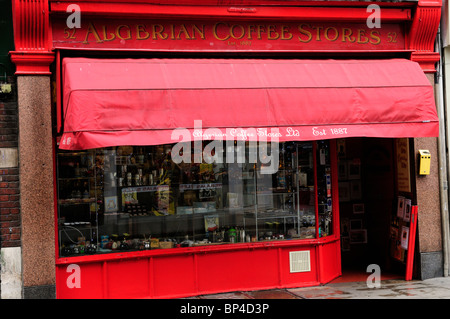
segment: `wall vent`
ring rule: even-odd
[[[308,250],[306,251],[292,251],[289,253],[290,261],[290,272],[292,273],[303,272],[307,272],[311,271],[310,256],[310,251]]]

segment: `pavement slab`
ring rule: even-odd
[[[190,298],[197,299],[450,299],[450,277],[432,278],[434,279],[408,281],[395,279],[387,280],[382,280],[379,287],[370,288],[365,281],[331,283],[320,286],[282,289],[276,289],[252,291],[242,291],[199,296]]]
[[[248,293],[244,292],[233,292],[229,293],[222,293],[218,294],[202,295],[195,298],[202,299],[250,299],[252,298],[246,294]]]

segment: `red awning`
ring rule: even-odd
[[[65,58],[63,62],[63,120],[64,129],[59,148],[72,150],[124,145],[151,145],[171,143],[195,138],[212,139],[259,139],[269,136],[268,141],[310,140],[350,137],[438,137],[439,127],[432,86],[417,63],[402,59],[384,60],[293,60],[247,59],[106,59]]]

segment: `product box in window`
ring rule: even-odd
[[[163,242],[159,242],[159,248],[163,249],[172,248],[173,248],[173,245],[174,243],[170,241],[171,242],[167,241],[161,241]]]
[[[186,215],[193,214],[193,207],[189,206],[178,206],[176,209],[176,214],[179,215]]]
[[[194,202],[193,204],[194,209],[194,213],[206,213],[215,212],[216,210],[216,202],[214,201],[209,201],[205,202]]]

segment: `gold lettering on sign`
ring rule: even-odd
[[[331,41],[335,41],[339,37],[339,33],[337,29],[334,27],[329,27],[325,29],[324,34],[326,40]],[[334,32],[334,38],[330,38],[329,31],[332,30],[333,30],[332,35]]]
[[[116,34],[119,39],[126,40],[130,40],[131,38],[131,31],[129,26],[127,25],[119,25],[116,30]],[[121,31],[123,29],[125,29],[125,37],[122,36]]]
[[[196,39],[196,34],[197,32],[200,36],[200,38],[204,40],[205,38],[205,25],[201,25],[201,27],[198,27],[199,26],[195,25],[196,24],[192,25],[192,34],[193,34],[192,38],[195,39]]]
[[[371,41],[369,42],[372,44],[377,45],[381,43],[380,33],[377,31],[373,30],[370,32],[370,36],[374,41],[375,39],[375,42]]]
[[[191,38],[184,24],[181,24],[180,29],[177,35],[176,40],[181,39],[181,34],[184,34],[184,37],[187,39],[191,39]]]
[[[111,41],[115,39],[116,38],[115,34],[111,32],[109,35],[111,36],[108,38],[106,27],[104,24],[102,27],[103,39],[103,41]]]
[[[75,36],[77,28],[76,30],[76,28],[72,28],[72,29],[66,27],[64,30],[64,35],[65,33],[64,38],[67,39],[76,39],[76,36]]]
[[[369,42],[369,38],[365,35],[365,30],[363,29],[358,29],[357,36],[357,43],[361,44],[365,44]]]
[[[213,34],[216,39],[219,40],[223,41],[228,39],[230,36],[229,34],[227,35],[223,38],[219,37],[217,33],[217,30],[220,25],[228,25],[222,22],[217,22],[219,23],[214,24],[213,29]]]
[[[136,25],[136,39],[139,40],[145,40],[149,38],[150,37],[150,33],[147,31],[146,30],[146,26],[141,24],[137,24],[139,25]]]
[[[262,35],[263,31],[265,34],[266,30],[264,25],[257,25],[257,37],[258,39],[262,39]]]
[[[312,39],[312,33],[304,28],[311,28],[311,26],[310,25],[302,24],[298,26],[298,31],[299,29],[300,34],[307,36],[307,38],[306,40],[299,36],[298,37],[299,41],[306,43],[310,42]]]
[[[248,40],[252,40],[252,33],[255,32],[255,25],[253,25],[249,24],[247,27],[247,38]]]
[[[243,26],[241,25],[232,25],[230,28],[230,34],[232,38],[237,39],[241,39],[245,34],[245,30]],[[237,27],[239,31],[236,32],[235,30]],[[238,35],[235,34],[237,33]]]
[[[316,30],[316,41],[321,41],[321,33],[323,29],[323,27],[321,26],[316,26],[312,28]]]
[[[293,38],[293,34],[290,32],[289,28],[290,27],[286,25],[282,25],[281,28],[281,40],[289,40]]]
[[[279,34],[276,30],[276,26],[274,25],[268,25],[268,40],[275,40],[279,38]]]
[[[212,38],[230,45],[241,46],[251,46],[259,43],[255,40],[276,42],[293,40],[303,43],[308,43],[320,45],[325,44],[320,42],[331,42],[353,44],[353,48],[357,45],[365,45],[394,44],[403,41],[402,34],[395,29],[377,30],[370,30],[361,25],[355,26],[327,25],[321,25],[309,23],[289,24],[262,23],[260,24],[244,22],[220,22],[210,25],[195,23],[169,23],[157,21],[158,22],[145,24],[140,22],[135,24],[129,23],[125,24],[95,24],[90,21],[85,29],[63,29],[63,38],[69,41],[81,39],[83,44],[112,42],[121,40],[122,45],[124,40],[204,40]]]
[[[175,40],[175,28],[173,24],[171,24],[169,25],[170,33],[170,38],[171,40]]]
[[[352,43],[355,42],[356,38],[354,36],[352,37],[353,32],[352,29],[348,28],[343,28],[342,31],[342,42],[347,42],[347,41]]]
[[[397,35],[396,32],[389,32],[387,35],[388,41],[387,39],[388,44],[390,42],[395,43],[397,42],[396,37],[397,39]]]
[[[89,43],[88,40],[90,34],[93,34],[95,38],[97,43],[102,43],[103,41],[101,40],[99,35],[97,31],[92,23],[89,23],[86,33],[85,38],[83,42],[85,44]]]
[[[152,27],[152,39],[155,40],[159,37],[159,38],[164,40],[168,38],[168,34],[166,33],[164,33],[164,27],[160,24],[153,24]]]

